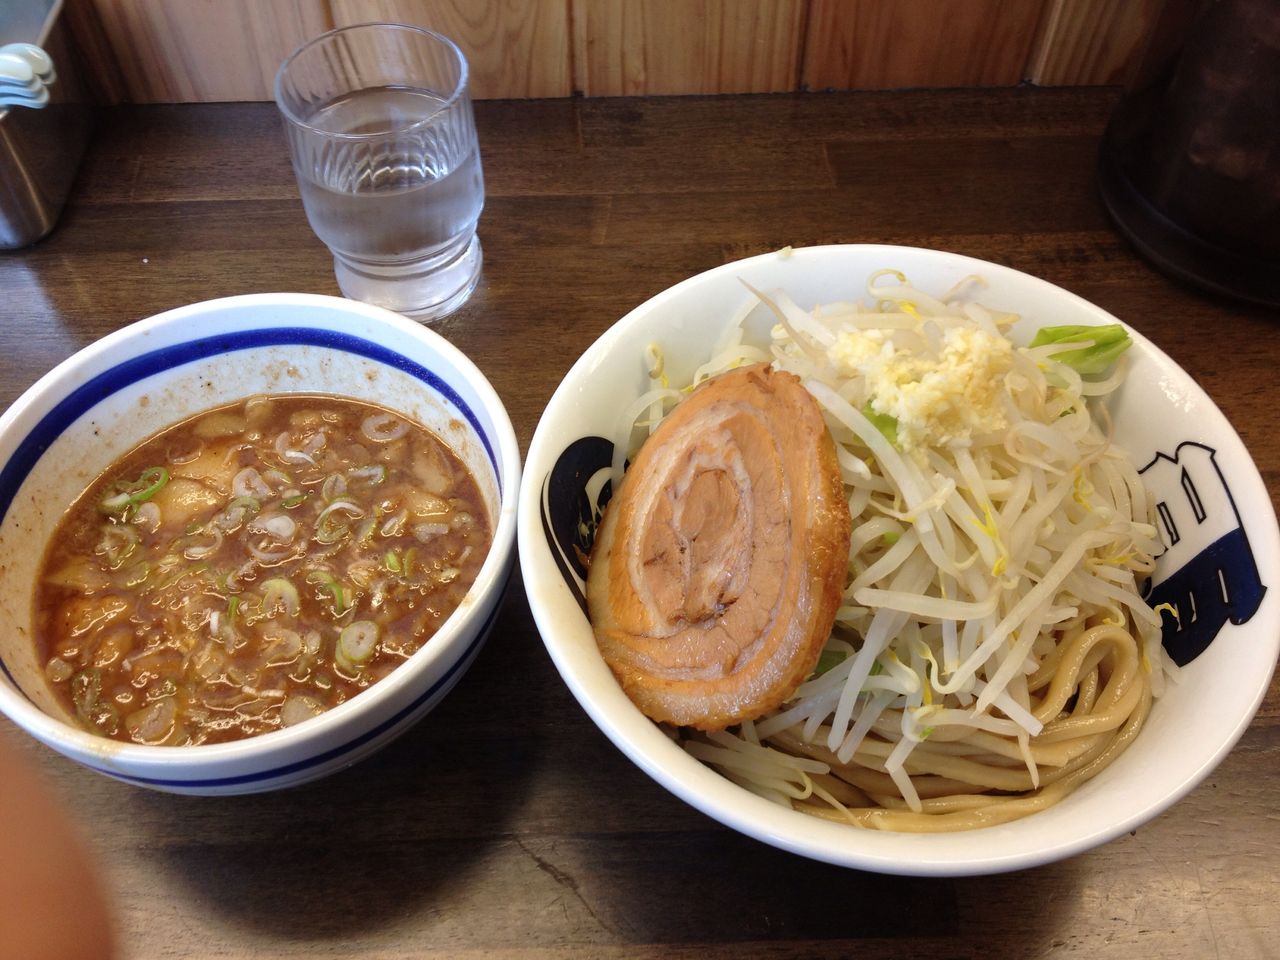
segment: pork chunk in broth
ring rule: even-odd
[[[202,413],[149,439],[106,471],[66,513],[46,553],[34,601],[38,648],[50,684],[88,730],[119,740],[162,745],[213,743],[239,739],[301,722],[349,699],[394,670],[431,638],[468,591],[491,544],[491,522],[476,482],[452,450],[430,431],[381,408],[345,398],[313,395],[258,397]]]

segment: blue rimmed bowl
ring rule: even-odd
[[[107,776],[156,789],[189,794],[227,794],[266,791],[313,780],[350,765],[384,745],[432,709],[472,664],[499,611],[512,565],[520,465],[516,436],[502,402],[477,366],[434,331],[385,310],[340,298],[297,294],[262,294],[228,298],[187,306],[132,324],[83,349],[40,379],[0,416],[0,642],[0,712],[57,752]],[[32,594],[41,553],[67,506],[111,463],[153,433],[202,410],[257,393],[332,393],[380,404],[429,427],[452,447],[476,478],[492,517],[494,543],[468,595],[434,637],[397,670],[358,696],[297,726],[232,743],[179,747],[126,744],[88,733],[61,707],[46,682],[33,642]]]

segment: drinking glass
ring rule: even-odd
[[[484,182],[469,90],[468,62],[455,44],[435,32],[401,24],[373,23],[335,29],[303,45],[282,64],[276,77],[275,94],[285,125],[293,165],[309,224],[333,254],[338,285],[347,297],[383,306],[419,320],[434,320],[453,312],[467,300],[479,279],[483,255],[475,229],[484,203]]]

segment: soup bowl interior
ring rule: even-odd
[[[489,383],[470,361],[436,333],[386,311],[333,297],[281,294],[235,297],[185,307],[133,324],[87,347],[39,380],[0,418],[0,619],[0,708],[21,726],[55,749],[105,774],[161,789],[195,793],[251,792],[303,782],[348,765],[391,739],[438,702],[475,657],[499,607],[512,562],[519,455],[509,418]],[[333,394],[380,405],[430,429],[452,449],[475,479],[489,514],[494,541],[475,581],[459,607],[427,644],[390,675],[339,706],[294,727],[225,744],[163,747],[113,742],[84,731],[48,687],[33,639],[32,594],[46,545],[70,503],[108,467],[146,438],[199,412],[256,394]]]
[[[1117,441],[1129,450],[1157,504],[1165,549],[1152,580],[1152,604],[1198,597],[1201,621],[1174,630],[1166,619],[1165,645],[1184,666],[1154,706],[1146,725],[1126,754],[1054,807],[1005,824],[949,834],[911,834],[860,829],[783,808],[746,791],[690,757],[627,699],[597,650],[583,602],[582,542],[574,540],[591,490],[599,490],[623,409],[649,389],[645,348],[660,345],[672,384],[686,383],[748,300],[743,280],[760,290],[784,289],[800,306],[864,299],[867,277],[884,267],[901,270],[918,289],[938,295],[975,273],[986,283],[978,302],[1022,316],[1012,338],[1024,343],[1040,325],[1118,323],[1105,311],[1045,281],[993,264],[939,251],[875,245],[849,245],[784,251],[724,265],[675,286],[631,311],[587,349],[553,396],[530,444],[521,496],[519,549],[527,596],[549,654],[582,707],[624,753],[668,790],[724,824],[767,843],[816,859],[879,872],[924,875],[982,874],[1024,868],[1076,854],[1134,829],[1186,794],[1208,774],[1240,737],[1263,699],[1280,646],[1280,600],[1266,579],[1280,568],[1280,540],[1269,494],[1239,437],[1204,392],[1156,346],[1134,331],[1128,378],[1111,404]],[[756,339],[767,336],[772,318],[758,309],[746,323]]]

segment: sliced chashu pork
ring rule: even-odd
[[[589,614],[601,653],[631,699],[654,720],[714,731],[757,716],[781,704],[812,671],[829,636],[845,582],[851,526],[834,447],[816,402],[795,376],[761,364],[727,372],[700,385],[666,417],[643,446],[608,505],[595,538],[587,582]]]

